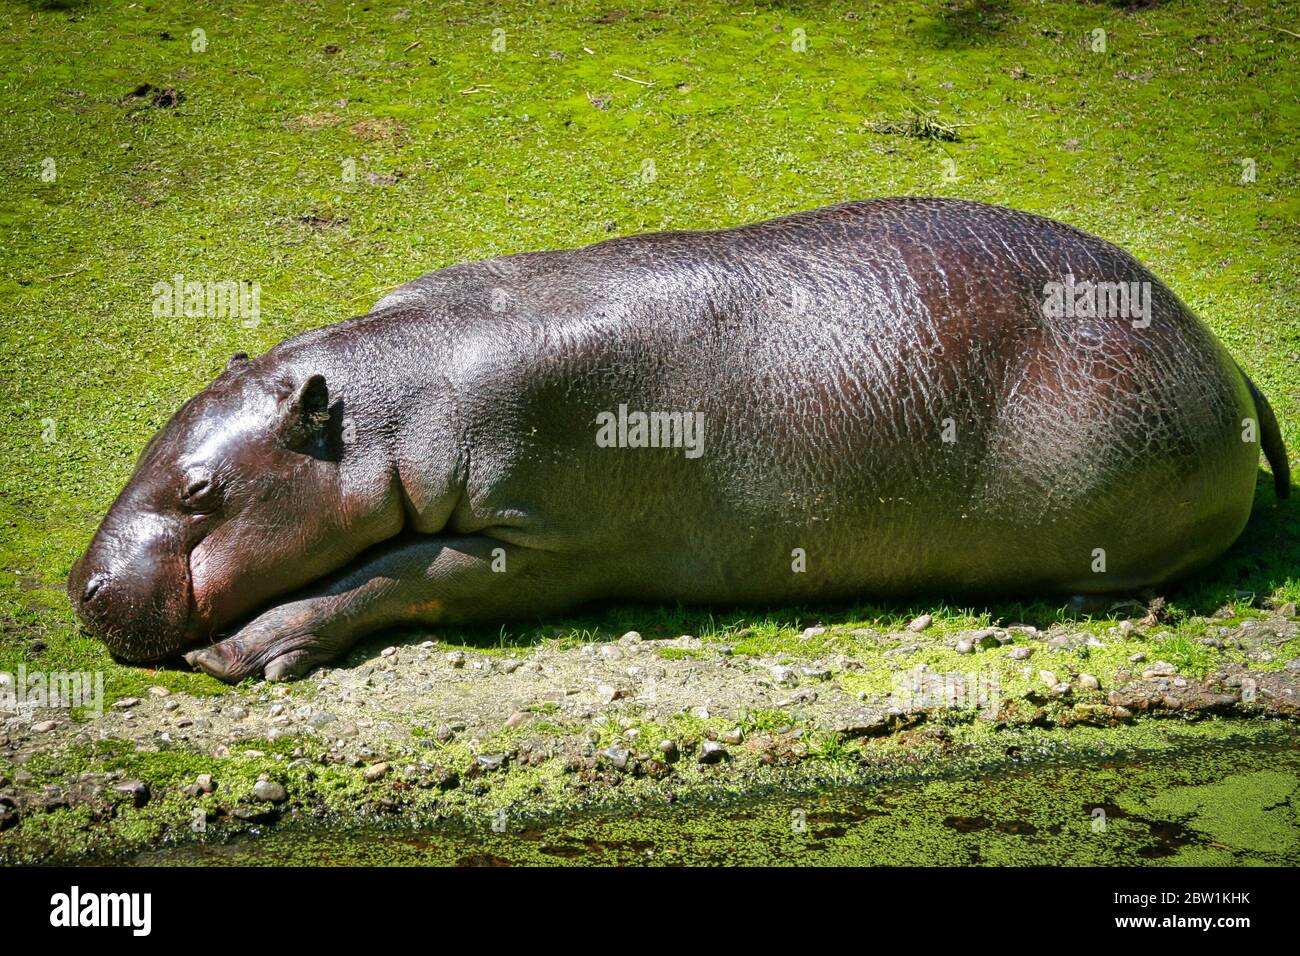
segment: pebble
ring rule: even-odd
[[[497,753],[493,754],[481,754],[476,757],[476,764],[486,770],[493,770],[500,769],[505,763],[508,755],[505,753]]]
[[[519,727],[527,723],[530,717],[529,713],[522,711],[514,711],[505,722],[506,727],[512,729]]]
[[[724,745],[715,741],[705,741],[702,745],[698,761],[702,764],[712,764],[721,762],[729,758],[729,753]]]
[[[1001,646],[1002,641],[999,632],[993,628],[988,628],[977,631],[970,639],[981,648],[990,649]]]
[[[636,631],[628,631],[619,638],[619,643],[626,645],[638,644],[642,642],[642,635]]]
[[[775,683],[782,685],[792,685],[797,683],[798,677],[794,668],[786,665],[773,665],[770,669],[771,676]]]
[[[54,720],[48,720],[39,722],[33,724],[31,728],[32,732],[40,734],[47,733],[53,730],[58,726],[58,722]]]
[[[907,626],[907,630],[915,632],[920,632],[930,627],[933,623],[933,619],[932,615],[927,613],[919,616],[910,621]]]
[[[1173,664],[1163,661],[1157,661],[1143,671],[1142,675],[1143,679],[1150,679],[1162,677],[1171,677],[1176,675],[1177,669]]]
[[[253,785],[252,794],[255,799],[263,802],[276,803],[281,803],[288,799],[287,791],[281,784],[268,780],[259,780]]]
[[[127,780],[114,786],[113,790],[130,796],[134,806],[138,808],[146,805],[150,798],[150,790],[147,784],[139,780]]]
[[[1056,686],[1059,682],[1057,677],[1052,671],[1046,670],[1039,670],[1038,677],[1042,683],[1050,687]]]
[[[609,704],[627,695],[624,691],[611,685],[598,685],[596,692],[598,700],[603,704]]]
[[[823,668],[807,667],[801,667],[800,672],[803,676],[809,679],[819,681],[825,681],[830,679],[832,673],[828,670]]]
[[[169,712],[177,710],[180,706],[179,702],[175,700],[166,700],[163,704],[163,709]]]
[[[366,781],[370,782],[374,782],[379,780],[386,775],[389,769],[389,765],[384,762],[379,762],[371,765],[366,768],[363,775]]]
[[[740,744],[744,738],[743,732],[741,728],[735,728],[719,735],[719,739],[724,743],[734,745]]]
[[[1132,655],[1128,659],[1130,663],[1141,663],[1147,660],[1145,653],[1138,652]]]
[[[1034,652],[1032,648],[1023,646],[1017,646],[1012,648],[1010,655],[1011,659],[1021,661],[1029,659]]]
[[[394,657],[397,653],[397,648],[393,646],[385,647],[381,652],[381,657],[386,658]]]
[[[1118,624],[1117,629],[1120,635],[1124,637],[1130,637],[1138,632],[1137,626],[1130,620],[1123,620]]]
[[[284,704],[276,703],[269,708],[269,713],[272,718],[278,717],[284,714],[285,710]]]
[[[149,688],[149,692],[152,696],[161,698],[169,696],[171,692],[168,688],[156,685]]]
[[[336,719],[333,714],[325,711],[319,711],[311,715],[307,720],[308,725],[314,728],[318,728],[326,725],[332,722]]]
[[[113,708],[121,710],[131,709],[140,705],[141,701],[139,697],[127,697],[114,701]]]
[[[204,793],[210,794],[216,791],[218,785],[211,774],[201,774],[196,777],[195,783],[198,789]]]
[[[447,654],[445,659],[452,668],[463,668],[465,661],[465,657],[463,653],[459,651],[455,651]]]
[[[800,639],[805,640],[813,637],[825,635],[827,632],[827,628],[820,626],[806,628],[800,635]]]
[[[676,742],[670,739],[665,739],[658,744],[658,749],[666,761],[673,762],[679,758],[680,752]]]
[[[955,649],[958,654],[970,654],[974,652],[974,642],[968,639],[962,639],[957,641]]]
[[[1081,673],[1078,678],[1078,682],[1081,689],[1094,691],[1100,689],[1100,684],[1098,679],[1093,675],[1085,673]]]
[[[224,714],[232,720],[238,721],[247,717],[248,713],[247,709],[241,706],[236,705],[223,710]]]
[[[625,769],[630,756],[630,752],[612,745],[601,754],[605,760],[617,769]]]

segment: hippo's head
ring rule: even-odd
[[[188,644],[203,640],[277,596],[291,592],[346,563],[363,548],[387,536],[375,506],[375,488],[356,487],[355,475],[345,476],[340,402],[332,403],[324,376],[247,360],[242,353],[233,357],[224,374],[183,406],[143,450],[132,477],[107,514],[82,558],[74,564],[68,586],[70,599],[85,627],[103,640],[118,658],[144,662],[171,656]]]

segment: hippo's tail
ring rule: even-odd
[[[1257,412],[1260,428],[1263,450],[1273,472],[1275,491],[1278,498],[1287,499],[1290,493],[1290,468],[1287,453],[1274,412],[1265,397],[1246,374],[1242,372],[1243,377],[1253,397]]]

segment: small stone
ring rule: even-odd
[[[680,752],[676,742],[670,739],[665,739],[658,744],[658,750],[664,757],[667,762],[675,762],[680,756]]]
[[[724,745],[715,741],[705,741],[702,745],[698,761],[702,764],[713,764],[721,762],[729,758],[729,753]]]
[[[1066,682],[1059,682],[1051,688],[1052,693],[1057,696],[1063,696],[1069,693],[1070,689],[1070,685]]]
[[[1091,691],[1095,691],[1100,689],[1100,685],[1099,681],[1095,676],[1085,673],[1081,673],[1078,678],[1078,682],[1081,689]]]
[[[149,691],[150,695],[160,698],[169,696],[171,692],[168,688],[158,685],[149,687]]]
[[[195,784],[202,793],[210,794],[216,791],[218,784],[213,778],[211,774],[201,774],[196,777]]]
[[[58,722],[54,720],[48,720],[35,723],[30,727],[33,733],[43,734],[51,731],[58,727]]]
[[[1052,671],[1046,670],[1040,670],[1038,676],[1041,682],[1049,687],[1053,687],[1059,683],[1057,676]]]
[[[619,644],[630,645],[640,644],[643,639],[641,633],[634,631],[628,631],[619,638]]]
[[[798,678],[797,673],[793,667],[782,665],[774,665],[769,669],[774,682],[780,685],[792,685],[798,683]]]
[[[269,714],[271,718],[275,718],[284,714],[285,710],[285,706],[281,703],[275,703],[269,710]]]
[[[826,627],[817,626],[807,628],[799,635],[800,639],[805,640],[814,637],[825,635],[828,632]]]
[[[805,667],[799,669],[801,675],[811,680],[822,681],[830,680],[831,672],[825,668]]]
[[[248,713],[247,709],[241,706],[237,705],[224,709],[223,713],[232,720],[236,721],[241,720],[247,717]]]
[[[596,694],[598,699],[601,703],[606,705],[610,704],[626,695],[624,691],[611,685],[599,685],[596,689]]]
[[[514,711],[505,722],[505,726],[510,729],[515,729],[527,723],[530,717],[529,713],[522,711]]]
[[[615,746],[611,746],[602,753],[602,757],[611,765],[618,769],[625,769],[627,765],[630,755],[629,751]]]
[[[465,657],[463,653],[459,651],[455,651],[447,654],[445,658],[449,665],[454,668],[463,668],[465,661]]]
[[[1138,629],[1132,620],[1123,620],[1118,624],[1117,629],[1120,635],[1127,638],[1137,634]]]
[[[974,653],[974,643],[968,639],[962,639],[957,641],[955,648],[956,652],[963,655]]]
[[[169,699],[165,701],[162,706],[165,711],[171,712],[177,710],[180,706],[178,701]]]
[[[125,710],[139,706],[141,702],[140,698],[136,697],[126,697],[118,700],[112,705],[114,709]]]
[[[980,647],[984,649],[990,649],[1001,646],[1001,641],[999,633],[995,628],[986,628],[978,631],[972,635],[971,640]]]
[[[310,727],[319,728],[324,726],[332,722],[336,719],[333,714],[325,711],[319,711],[314,713],[308,718],[307,723]]]
[[[393,646],[385,647],[381,652],[381,657],[386,658],[394,657],[397,653],[397,648]]]
[[[915,632],[920,632],[930,627],[933,623],[933,619],[932,615],[927,613],[919,616],[910,621],[907,626],[907,630]]]
[[[476,757],[476,762],[478,766],[486,770],[496,770],[501,768],[505,764],[508,755],[505,753],[496,753],[494,754],[481,754]]]
[[[286,801],[288,797],[285,787],[278,783],[268,780],[258,780],[254,785],[252,791],[253,798],[259,801],[277,804]]]
[[[733,729],[726,731],[719,735],[719,739],[725,744],[738,745],[743,741],[744,736],[742,729],[738,727]]]
[[[150,798],[150,790],[147,784],[139,780],[128,780],[113,786],[115,791],[128,795],[131,799],[134,806],[138,808],[146,805]]]
[[[374,782],[379,780],[386,775],[389,769],[389,765],[384,762],[380,762],[371,765],[366,768],[363,775],[367,782]]]
[[[1128,659],[1130,663],[1141,663],[1147,660],[1145,653],[1138,652],[1132,655]]]
[[[1163,661],[1157,661],[1143,671],[1142,677],[1147,680],[1164,677],[1171,677],[1177,675],[1177,668],[1173,664]]]
[[[1034,652],[1032,648],[1024,646],[1015,646],[1010,652],[1011,659],[1021,661],[1029,659]]]

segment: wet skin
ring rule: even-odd
[[[366,633],[393,625],[489,622],[550,613],[595,599],[728,604],[936,594],[982,599],[1010,595],[1122,593],[1162,584],[1204,566],[1231,545],[1248,520],[1262,446],[1283,495],[1290,477],[1273,412],[1208,329],[1137,261],[1117,247],[1052,220],[962,200],[891,199],[845,204],[732,230],[631,236],[576,250],[526,254],[438,270],[384,297],[370,314],[293,338],[252,361],[239,355],[154,438],[69,579],[69,594],[84,624],[126,660],[156,660],[191,646],[190,663],[226,680],[292,677],[333,658]],[[1150,283],[1150,324],[1131,315],[1055,317],[1043,307],[1046,284],[1074,280]],[[691,455],[682,447],[606,447],[598,416],[628,411],[697,413],[703,442]]]

